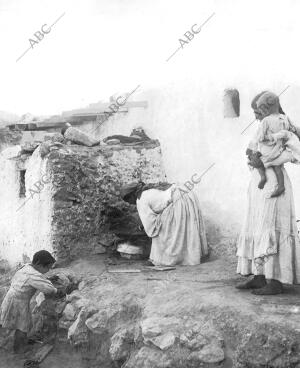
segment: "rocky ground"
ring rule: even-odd
[[[135,262],[115,260],[101,254],[91,258],[75,261],[67,267],[56,271],[66,280],[79,279],[78,289],[69,294],[66,301],[59,301],[55,307],[56,318],[59,328],[56,335],[54,351],[41,363],[41,368],[84,368],[88,367],[107,368],[182,368],[205,367],[271,367],[300,367],[300,287],[286,287],[284,295],[265,297],[254,296],[249,291],[237,291],[234,286],[242,277],[235,275],[235,259],[231,257],[210,260],[198,266],[189,267],[181,266],[172,271],[148,271],[142,262]],[[22,360],[1,351],[0,368],[22,367]],[[122,270],[142,272],[114,272]],[[37,321],[40,313],[36,313]]]

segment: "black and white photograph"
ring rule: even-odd
[[[300,368],[300,50],[300,1],[293,0],[0,0],[0,368]]]

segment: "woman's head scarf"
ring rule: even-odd
[[[121,188],[120,195],[121,193],[121,198],[125,201],[127,201],[128,198],[133,195],[137,198],[138,198],[138,195],[142,190],[145,185],[145,183],[141,182],[132,182],[132,183],[125,185]]]
[[[263,94],[257,99],[256,104],[258,106],[265,105],[266,107],[276,105],[279,107],[279,97],[275,94],[271,92],[268,91]]]
[[[172,184],[166,182],[152,183],[146,184],[143,182],[133,182],[122,187],[120,192],[121,196],[124,201],[127,201],[128,198],[134,194],[135,198],[140,199],[142,192],[151,189],[166,190],[171,187]]]

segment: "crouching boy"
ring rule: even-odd
[[[31,327],[31,322],[30,301],[36,291],[40,291],[46,294],[57,294],[58,290],[53,285],[44,275],[44,274],[48,272],[55,262],[55,260],[49,252],[45,250],[41,250],[34,254],[31,264],[27,264],[17,271],[12,279],[10,288],[7,293],[2,303],[0,313],[0,326],[15,331],[14,338],[14,350],[16,353],[25,351],[27,343],[27,334]]]

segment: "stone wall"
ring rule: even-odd
[[[93,252],[99,253],[104,252],[106,246],[112,246],[121,239],[134,241],[136,236],[145,238],[144,233],[139,230],[140,222],[135,208],[122,201],[119,196],[119,190],[121,185],[140,179],[146,182],[156,182],[166,180],[161,160],[161,153],[159,145],[156,141],[139,146],[103,146],[91,148],[79,146],[68,146],[68,151],[60,150],[50,153],[48,158],[51,172],[53,173],[53,220],[52,224],[53,246],[58,258],[62,259],[75,257]]]
[[[39,249],[46,249],[54,253],[59,260],[67,259],[91,253],[104,253],[106,247],[112,247],[121,241],[137,242],[146,248],[151,241],[140,227],[141,224],[135,206],[131,206],[120,199],[119,190],[121,185],[133,181],[142,180],[147,183],[166,180],[162,162],[160,144],[156,141],[151,141],[142,145],[130,146],[99,146],[91,148],[77,145],[67,145],[47,140],[32,153],[23,154],[20,145],[6,149],[0,157],[0,168],[2,172],[0,179],[0,200],[2,204],[0,215],[0,258],[7,260],[11,265],[31,259],[32,255]],[[25,170],[25,180],[26,192],[25,197],[20,196],[20,171]]]

